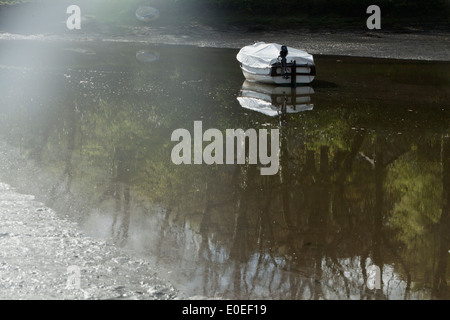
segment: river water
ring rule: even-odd
[[[143,259],[185,296],[240,299],[425,299],[450,297],[443,284],[449,280],[450,120],[450,64],[445,62],[398,60],[316,55],[317,78],[310,86],[292,89],[268,87],[246,83],[235,58],[237,50],[174,45],[89,41],[55,41],[1,40],[0,46],[0,135],[6,160],[0,166],[0,181],[35,197],[62,218],[72,220],[88,236],[109,241],[135,257]],[[194,121],[202,121],[203,129],[278,129],[280,136],[279,171],[274,175],[260,175],[260,165],[246,164],[213,165],[199,164],[172,164],[171,153],[176,142],[171,141],[172,131],[182,128],[194,133]],[[370,265],[379,266],[381,273],[381,287],[370,290],[367,285]],[[271,113],[254,108],[254,97],[264,97]],[[290,113],[282,112],[284,100]]]

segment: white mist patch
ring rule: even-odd
[[[109,212],[114,212],[114,208],[112,204],[108,212],[108,213],[104,211],[99,209],[95,209],[90,212],[87,216],[83,222],[83,230],[89,235],[96,238],[107,238],[111,237],[111,229],[113,225],[113,217]]]

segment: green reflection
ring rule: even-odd
[[[243,78],[235,60],[235,50],[161,46],[143,48],[133,44],[70,44],[50,48],[66,52],[58,62],[45,61],[47,47],[36,44],[13,43],[15,47],[40,52],[34,59],[40,64],[12,56],[2,58],[0,109],[1,136],[36,163],[45,179],[33,182],[41,187],[40,195],[56,208],[67,209],[95,230],[98,217],[92,212],[95,208],[107,226],[107,235],[155,260],[159,265],[182,270],[183,276],[176,280],[196,294],[223,296],[236,298],[259,297],[287,299],[355,298],[359,299],[448,297],[446,286],[448,275],[449,150],[448,63],[416,62],[334,57],[316,57],[319,78],[312,85],[315,92],[309,96],[315,107],[299,112],[270,116],[242,107],[237,98],[242,92]],[[258,165],[173,165],[170,159],[172,130],[185,127],[192,132],[194,120],[203,120],[203,128],[281,129],[280,172],[274,176],[260,176]],[[372,263],[380,266],[384,276],[382,289],[374,292],[366,288],[366,268]],[[6,163],[0,172],[3,180],[15,181],[20,169],[10,170]],[[158,61],[144,62],[135,54],[143,51],[158,52]]]

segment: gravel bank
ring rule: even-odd
[[[161,280],[145,260],[133,258],[114,245],[103,240],[91,238],[83,234],[75,223],[61,218],[54,211],[35,200],[33,196],[19,193],[5,183],[0,183],[0,299],[115,299],[144,299],[157,300],[176,299],[178,295],[177,290],[171,285]],[[68,285],[68,278],[73,279],[73,274],[68,270],[68,266],[76,266],[80,269],[79,286]]]
[[[0,32],[0,40],[31,40],[54,41],[94,41],[133,42],[151,44],[189,45],[202,47],[229,48],[238,49],[246,45],[261,41],[282,43],[294,47],[300,48],[312,54],[368,57],[433,61],[450,61],[450,33],[441,31],[431,32],[422,32],[398,33],[378,31],[315,31],[299,29],[269,32],[265,31],[253,31],[234,29],[220,30],[199,25],[190,25],[182,28],[155,27],[151,26],[129,27],[122,27],[120,34],[109,34],[82,32],[77,32],[61,34],[40,34],[24,35],[5,32]]]

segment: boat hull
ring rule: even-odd
[[[270,84],[283,85],[291,85],[293,81],[292,80],[290,75],[287,79],[277,73],[277,69],[280,69],[276,66],[273,66],[265,68],[253,68],[245,65],[241,65],[241,69],[244,76],[248,81],[253,81]],[[296,68],[295,84],[309,84],[314,80],[315,76],[314,67],[310,66],[306,67],[302,65],[297,65]],[[290,70],[288,67],[288,73]]]

